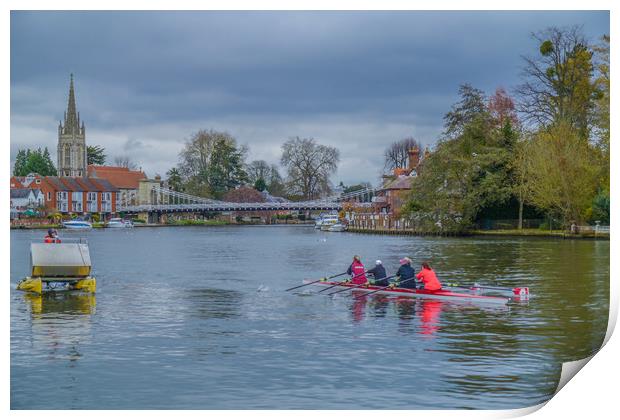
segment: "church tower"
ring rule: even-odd
[[[76,106],[73,79],[73,75],[71,73],[68,103],[67,110],[64,115],[64,125],[61,120],[58,129],[57,164],[58,176],[69,176],[82,177],[87,175],[87,149],[85,141],[85,127],[83,122],[80,123],[80,117],[76,110]]]

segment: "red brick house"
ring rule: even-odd
[[[48,210],[63,213],[73,213],[82,214],[91,213],[109,214],[117,212],[116,204],[118,189],[112,185],[105,179],[82,177],[63,177],[49,176],[44,179],[45,183],[44,190]]]
[[[38,189],[43,193],[45,208],[50,213],[58,212],[65,214],[73,213],[82,215],[90,213],[97,213],[105,216],[116,212],[119,189],[105,179],[89,177],[66,177],[50,176],[42,177],[37,174],[30,174],[26,177],[11,177],[11,189],[23,188]]]
[[[409,163],[407,168],[395,168],[393,174],[384,176],[384,185],[377,192],[372,201],[375,212],[393,214],[400,209],[407,199],[407,194],[411,189],[411,183],[416,176],[420,165],[420,150],[416,148],[409,150]]]
[[[118,204],[138,204],[138,194],[140,181],[148,178],[142,170],[131,170],[125,167],[90,165],[87,167],[88,176],[106,180],[112,185],[118,189]]]

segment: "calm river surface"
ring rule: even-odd
[[[401,237],[319,232],[310,227],[287,226],[200,227],[109,229],[86,232],[98,288],[95,297],[70,292],[33,297],[15,289],[17,282],[29,272],[29,244],[42,238],[44,231],[11,231],[11,409],[317,409],[516,408],[530,406],[547,400],[555,389],[563,361],[586,357],[599,348],[604,336],[608,319],[610,250],[608,241],[502,238],[441,238]],[[367,266],[380,257],[392,275],[401,256],[409,255],[417,266],[424,259],[431,259],[442,281],[530,286],[534,295],[528,303],[511,303],[500,309],[441,301],[371,297],[355,301],[348,292],[329,297],[317,294],[315,286],[284,292],[303,280],[345,271],[353,254],[360,254]],[[60,232],[65,238],[79,234]]]

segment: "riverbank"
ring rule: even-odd
[[[402,229],[377,229],[349,228],[347,232],[384,235],[413,236],[483,236],[506,237],[549,237],[567,239],[585,239],[610,240],[610,233],[600,233],[592,232],[572,234],[568,232],[560,230],[552,230],[554,231],[535,229],[524,229],[520,230],[516,229],[494,230],[472,230],[465,233],[450,233],[424,232]]]
[[[296,222],[289,221],[287,222],[280,222],[268,224],[264,223],[248,222],[234,222],[219,220],[185,220],[181,221],[163,224],[149,223],[135,223],[134,228],[149,227],[173,227],[196,226],[306,226],[313,225],[314,221]],[[46,230],[51,228],[60,230],[65,228],[59,224],[42,224],[38,225],[11,225],[10,230],[31,230],[35,229],[42,230]],[[103,223],[93,223],[92,229],[100,229],[107,228]]]

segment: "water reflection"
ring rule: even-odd
[[[388,308],[390,303],[390,299],[386,296],[382,295],[374,295],[368,304],[369,308],[371,311],[374,317],[378,318],[382,318],[386,317]]]
[[[94,294],[85,294],[77,292],[62,292],[60,293],[46,293],[41,295],[29,294],[24,294],[23,299],[30,309],[32,337],[32,346],[45,354],[48,359],[66,359],[75,363],[82,355],[80,346],[91,341],[91,315],[95,314],[96,299]]]
[[[368,297],[363,295],[366,293],[366,291],[352,291],[351,298],[352,303],[350,307],[353,322],[360,322],[364,319],[366,307],[368,301]]]
[[[413,324],[413,320],[416,314],[416,310],[415,305],[416,303],[414,299],[406,297],[396,297],[394,300],[395,309],[399,320],[398,325],[398,331],[403,334],[408,335],[413,335],[415,332],[415,327]]]
[[[95,294],[75,292],[63,292],[55,293],[54,292],[41,294],[23,294],[23,300],[27,302],[34,319],[36,315],[55,314],[62,314],[89,315],[94,314],[96,306],[96,299]]]
[[[420,334],[428,336],[431,336],[440,330],[439,321],[443,303],[442,301],[427,299],[429,300],[422,300],[418,303],[421,308],[421,316],[420,314],[421,323]]]

